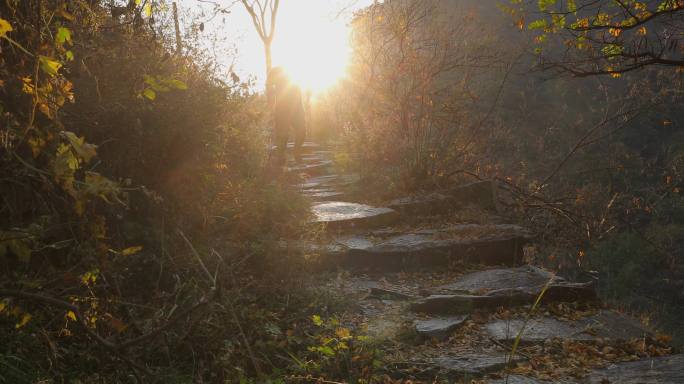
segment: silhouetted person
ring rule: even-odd
[[[291,83],[289,78],[280,67],[276,67],[271,70],[269,78],[274,96],[274,108],[275,112],[274,117],[275,122],[274,133],[275,143],[277,147],[277,162],[282,165],[285,161],[285,152],[290,134],[294,135],[294,150],[295,158],[298,160],[305,137],[306,132],[305,123],[305,116],[302,101],[302,95],[299,87]]]

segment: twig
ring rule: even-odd
[[[194,311],[200,307],[205,305],[210,302],[203,300],[191,307],[183,311],[175,316],[164,325],[150,332],[139,337],[119,344],[115,346],[117,349],[122,350],[141,343],[142,342],[154,337],[170,327],[180,319],[190,314]]]
[[[103,338],[89,327],[85,322],[85,318],[81,313],[78,307],[66,301],[38,294],[12,290],[0,290],[0,296],[8,296],[46,303],[64,309],[74,312],[78,320],[78,322],[88,335],[94,339],[100,344],[115,354],[121,360],[131,367],[139,383],[144,382],[136,370],[141,371],[150,376],[153,374],[147,368],[137,363],[125,356],[118,350],[117,345]]]
[[[510,346],[495,339],[490,337],[489,340],[494,344],[505,349],[511,348],[510,347]],[[524,357],[529,360],[533,359],[531,357],[531,356],[525,353],[519,351],[516,353]]]
[[[112,352],[119,358],[130,366],[135,368],[149,375],[153,375],[147,368],[126,357],[123,353],[125,349],[141,343],[158,335],[173,325],[179,320],[190,314],[198,308],[210,302],[204,300],[185,310],[178,314],[162,326],[148,333],[134,339],[118,344],[113,343],[105,339],[90,328],[84,321],[85,317],[81,313],[79,307],[66,301],[38,294],[12,290],[0,290],[0,296],[14,297],[32,301],[37,301],[70,311],[73,311],[86,333],[100,344]],[[143,381],[138,376],[138,380],[141,384]]]
[[[212,284],[213,288],[217,287],[216,286],[216,279],[212,275],[202,260],[199,254],[192,244],[185,235],[182,230],[178,229],[178,233],[186,243],[192,252],[193,255],[197,260],[208,279]]]

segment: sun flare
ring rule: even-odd
[[[274,64],[282,67],[295,83],[304,89],[311,90],[314,94],[325,90],[335,84],[345,74],[350,53],[349,42],[349,30],[343,21],[324,17],[320,18],[307,18],[306,2],[291,2],[291,6],[299,5],[288,10],[288,14],[283,14],[283,18],[279,20],[277,33],[273,43],[273,60]],[[284,12],[288,7],[283,7]]]

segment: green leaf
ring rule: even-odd
[[[335,355],[335,354],[334,350],[329,346],[325,345],[327,346],[321,346],[317,347],[317,351],[322,354],[331,357]]]
[[[312,318],[313,323],[317,326],[319,326],[319,327],[323,325],[323,322],[320,316],[318,315],[313,315]]]
[[[188,88],[187,84],[180,80],[172,79],[168,80],[166,80],[165,83],[170,86],[169,87],[181,90],[185,90]]]
[[[67,50],[65,54],[67,60],[69,61],[73,61],[74,59],[74,55],[72,51],[71,50]]]
[[[538,4],[539,10],[544,11],[545,11],[550,7],[556,4],[556,0],[538,0]]]
[[[71,32],[68,28],[64,27],[59,27],[56,35],[55,40],[59,45],[63,45],[66,41],[69,45],[73,45],[72,40]]]
[[[111,203],[110,199],[118,201],[117,196],[120,192],[120,187],[118,183],[107,178],[96,172],[86,172],[85,177],[85,185],[83,188],[83,192],[91,196],[96,196],[101,198],[106,202]],[[123,251],[124,255],[135,254],[143,248],[130,247]]]
[[[606,56],[614,56],[618,55],[622,53],[624,49],[622,46],[615,44],[609,44],[602,48],[602,53]]]
[[[20,262],[25,263],[29,263],[31,258],[32,251],[27,238],[16,238],[20,234],[12,232],[0,232],[0,256],[4,256],[8,250],[9,251],[12,252],[17,258]],[[2,240],[3,237],[8,238],[8,240]]]
[[[72,132],[66,131],[60,133],[67,139],[78,156],[80,157],[87,163],[97,154],[96,150],[97,146],[92,144],[86,143],[83,137],[79,138]]]
[[[40,55],[39,57],[39,61],[42,71],[51,76],[56,76],[58,72],[62,65],[59,61],[53,59],[46,56]]]
[[[531,30],[539,29],[543,29],[547,27],[547,23],[546,19],[540,19],[532,22],[528,25],[528,29]]]

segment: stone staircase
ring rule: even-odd
[[[435,215],[456,211],[469,202],[488,212],[496,209],[495,187],[486,183],[476,183],[428,195],[394,200],[381,207],[344,201],[346,187],[359,182],[358,176],[336,173],[332,152],[312,143],[306,143],[300,163],[291,165],[287,171],[302,177],[297,186],[303,195],[312,200],[313,225],[325,226],[326,236],[319,243],[307,245],[308,250],[319,254],[325,265],[337,268],[339,272],[327,282],[328,287],[340,291],[355,301],[357,310],[345,319],[348,325],[381,345],[384,351],[384,369],[389,377],[420,382],[538,384],[547,383],[626,383],[684,383],[684,355],[675,353],[666,339],[635,319],[608,308],[598,300],[594,281],[569,281],[544,269],[523,264],[523,246],[533,238],[531,233],[518,225],[503,223],[454,223],[430,219]],[[517,338],[519,343],[515,357],[510,353]],[[531,307],[540,296],[538,308],[532,313]]]

